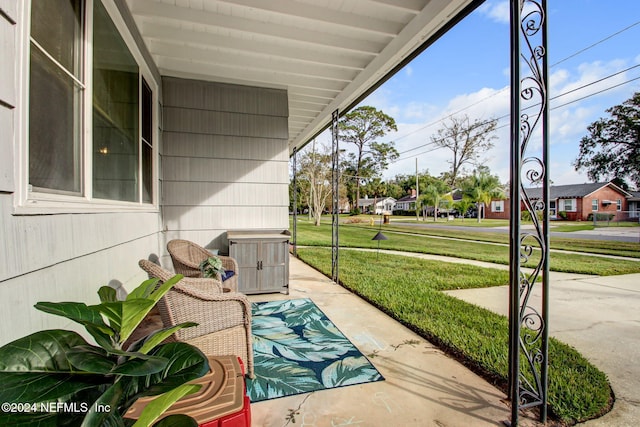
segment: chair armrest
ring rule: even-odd
[[[178,340],[187,340],[237,326],[242,325],[247,328],[251,328],[251,306],[246,296],[240,293],[219,293],[212,290],[209,280],[201,278],[200,283],[193,283],[189,285],[180,283],[165,295],[159,306],[165,326],[175,325],[184,322],[197,322],[198,326],[180,330],[175,334]]]
[[[218,255],[218,258],[220,258],[222,262],[223,268],[228,271],[232,271],[237,274],[238,274],[238,265],[237,261],[233,258],[228,256],[222,256]]]
[[[178,289],[187,294],[194,292],[193,296],[204,299],[206,300],[208,295],[220,294],[224,292],[224,288],[221,281],[213,278],[190,278],[184,277],[179,283],[174,286],[174,289]]]

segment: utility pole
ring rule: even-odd
[[[415,200],[416,218],[418,222],[419,220],[419,209],[418,204],[419,194],[419,190],[418,169],[418,160],[416,156],[415,160],[416,180],[416,202]]]

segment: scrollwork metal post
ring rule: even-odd
[[[540,420],[544,422],[547,415],[548,347],[549,220],[548,95],[548,69],[546,0],[511,0],[511,135],[510,246],[509,375],[509,395],[512,403],[511,426],[517,426],[519,410],[532,407],[540,407]],[[521,228],[521,211],[529,213],[535,228],[524,232]],[[542,154],[538,156],[529,154],[531,140],[542,142]],[[532,299],[534,286],[542,286],[541,310]],[[531,198],[529,187],[542,187],[542,199]],[[532,271],[521,269],[524,264],[533,266]]]
[[[339,146],[338,129],[339,111],[335,110],[332,114],[332,201],[332,281],[337,284],[339,279],[338,274],[339,268],[339,180]]]
[[[293,152],[293,191],[292,189],[293,197],[293,233],[292,237],[293,255],[295,257],[297,257],[297,147],[294,147]]]

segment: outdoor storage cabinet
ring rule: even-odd
[[[229,243],[229,255],[238,262],[238,291],[245,294],[268,293],[277,292],[288,293],[289,273],[289,236],[276,232],[234,231],[228,231],[227,236]]]

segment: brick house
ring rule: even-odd
[[[583,221],[592,220],[592,213],[609,214],[610,219],[626,220],[634,215],[638,215],[637,209],[631,212],[630,203],[636,203],[632,193],[626,191],[610,182],[578,184],[550,186],[550,219],[561,219],[566,215],[566,220],[577,221]],[[493,200],[485,218],[498,219],[509,219],[509,200]],[[527,189],[530,199],[536,200],[542,198],[542,188],[531,188]]]

